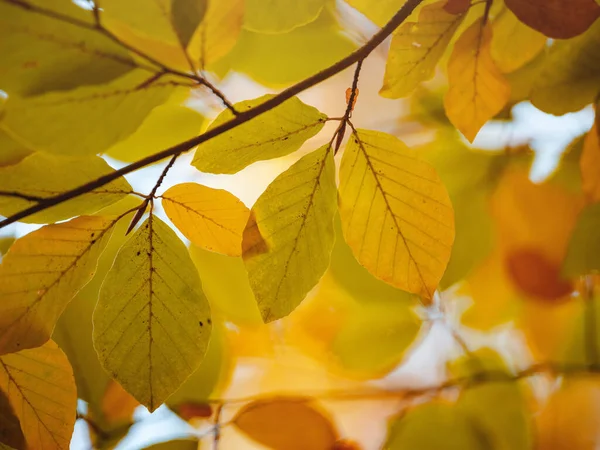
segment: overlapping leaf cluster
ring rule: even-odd
[[[533,449],[533,430],[557,448],[585,448],[600,419],[592,400],[598,389],[596,381],[567,380],[542,407],[531,400],[533,375],[546,371],[563,374],[598,371],[600,342],[595,272],[599,269],[600,121],[566,150],[556,171],[540,185],[528,179],[532,158],[527,146],[509,145],[501,151],[482,151],[471,145],[489,121],[510,123],[512,107],[526,100],[544,112],[561,116],[597,104],[600,87],[600,5],[594,0],[387,0],[379,2],[348,0],[344,7],[325,0],[154,0],[149,2],[106,0],[77,4],[67,0],[0,0],[0,89],[4,93],[0,113],[0,214],[7,218],[33,207],[21,221],[42,226],[22,237],[0,241],[0,448],[69,448],[79,398],[87,402],[86,420],[95,448],[112,448],[127,434],[139,404],[153,411],[165,402],[185,420],[216,421],[210,436],[218,446],[226,400],[218,400],[252,359],[270,361],[261,372],[265,384],[283,360],[282,354],[299,352],[348,382],[384,377],[440,322],[466,355],[442,357],[446,381],[432,387],[382,390],[368,396],[429,400],[394,408],[382,448]],[[238,406],[226,423],[268,449],[359,449],[317,397],[263,395]],[[425,144],[411,147],[400,133],[363,129],[353,124],[362,64],[370,54],[345,35],[341,11],[349,6],[380,26],[407,14],[392,34],[380,95],[390,99],[408,98],[406,119],[428,131]],[[345,57],[358,46],[357,66],[342,117],[329,117],[293,95],[271,94],[233,104],[214,82],[238,71],[268,87],[289,86]],[[275,177],[250,208],[230,192],[191,182],[167,185],[167,174],[193,146],[192,166],[204,173],[234,175],[255,163],[295,154],[295,162]],[[515,355],[504,358],[490,348],[472,351],[458,332],[469,327],[487,331],[506,325],[522,332],[534,369],[517,370]],[[171,159],[148,193],[135,192],[123,175],[157,161],[145,159],[171,147]],[[592,416],[565,445],[548,437],[557,425],[564,435],[578,427],[567,413],[556,426],[555,416],[573,401]],[[225,107],[208,125],[201,114],[184,105],[191,96],[202,98],[204,111]],[[198,438],[161,443],[153,448],[198,448]],[[465,313],[452,315],[465,296],[473,301]],[[133,162],[128,171],[115,171],[110,161]]]

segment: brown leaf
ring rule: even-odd
[[[19,449],[25,447],[25,440],[18,417],[15,414],[14,410],[9,401],[5,393],[0,389],[0,444],[5,444],[11,447]]]
[[[337,440],[337,433],[332,422],[313,406],[310,398],[293,398],[273,397],[255,401],[243,407],[237,414],[233,423],[244,433],[256,441],[274,450],[331,450]]]
[[[593,0],[505,0],[506,6],[524,23],[551,38],[560,39],[567,39],[578,35],[587,30],[600,15],[600,6]]]
[[[444,6],[444,10],[451,14],[461,14],[467,11],[471,5],[471,0],[448,0],[447,4]]]

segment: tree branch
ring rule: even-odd
[[[408,0],[403,6],[382,29],[377,32],[366,44],[346,57],[314,75],[309,77],[285,90],[261,104],[249,110],[241,112],[231,120],[207,131],[203,134],[135,162],[125,167],[80,186],[55,196],[47,198],[41,203],[25,209],[7,218],[0,222],[0,229],[24,218],[105,185],[122,176],[174,155],[191,150],[196,146],[233,129],[251,120],[280,105],[285,101],[335,75],[359,61],[364,59],[379,45],[401,24],[409,17],[412,12],[423,0]]]

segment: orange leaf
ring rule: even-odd
[[[511,276],[513,281],[519,289],[532,298],[550,302],[560,301],[573,290],[573,283],[560,277],[560,266],[547,259],[538,249],[525,248],[509,253],[506,260],[507,269]]]
[[[501,111],[510,98],[510,86],[492,59],[491,50],[492,28],[482,20],[478,20],[469,27],[457,40],[449,60],[448,69],[449,90],[444,98],[444,107],[449,120],[468,140],[472,142],[483,125]]]
[[[600,131],[596,122],[587,134],[584,140],[583,148],[580,160],[580,166],[582,181],[582,188],[589,202],[595,202],[600,201],[600,171]]]
[[[549,37],[557,39],[567,39],[578,35],[587,30],[600,15],[600,6],[593,0],[505,0],[506,6],[524,23]]]
[[[182,403],[176,407],[177,414],[182,418],[187,421],[197,418],[210,418],[213,412],[211,407],[212,406],[206,403],[199,403],[190,402],[186,403]]]
[[[444,10],[451,14],[461,14],[467,11],[471,5],[471,0],[448,0],[447,4],[444,6]]]
[[[108,384],[102,400],[102,410],[105,418],[109,424],[114,425],[133,422],[132,418],[134,411],[141,404],[127,392],[123,388],[120,384],[113,380],[111,380]]]
[[[255,401],[244,407],[237,413],[234,424],[247,435],[256,441],[274,450],[331,450],[337,440],[337,433],[331,421],[327,418],[312,405],[309,398],[274,397]]]

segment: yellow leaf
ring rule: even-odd
[[[472,142],[482,126],[502,110],[510,98],[510,87],[491,57],[490,46],[492,38],[492,27],[481,19],[471,25],[457,40],[449,60],[448,67],[449,90],[444,98],[444,105],[448,118],[452,123],[468,140]]]
[[[491,43],[491,53],[492,57],[499,69],[503,72],[512,72],[523,66],[530,61],[543,50],[547,43],[547,39],[544,35],[522,23],[509,9],[505,8],[501,12],[497,18],[493,23],[493,35]]]
[[[195,246],[190,246],[190,255],[197,268],[201,278],[204,291],[209,300],[212,309],[219,312],[228,321],[244,325],[257,325],[263,323],[252,291],[249,284],[248,277],[242,258],[228,256],[208,251]]]
[[[202,292],[199,277],[184,245],[169,226],[151,214],[120,250],[102,286],[93,319],[94,324],[93,337],[95,347],[103,368],[141,403],[153,411],[165,401],[199,365],[206,351],[211,329],[210,308]]]
[[[582,182],[582,188],[589,202],[596,202],[600,201],[600,178],[598,174],[600,170],[600,131],[596,122],[587,134],[584,140],[582,153],[580,160],[580,166]]]
[[[68,449],[74,427],[77,396],[72,370],[66,357],[54,342],[50,341],[41,347],[0,356],[0,389],[5,392],[21,424],[28,448],[35,449]]]
[[[383,27],[391,18],[404,4],[406,0],[381,0],[374,2],[371,0],[346,0],[346,2],[363,14],[377,25]]]
[[[340,210],[345,238],[359,262],[376,277],[396,287],[419,295],[426,301],[431,299],[446,268],[454,239],[454,215],[448,194],[435,171],[429,164],[421,160],[397,138],[385,133],[358,129],[350,139],[343,156],[340,171]]]
[[[0,167],[16,164],[31,153],[32,151],[21,144],[13,140],[8,134],[1,130],[0,131]]]
[[[237,412],[233,422],[239,429],[255,441],[274,450],[331,450],[337,439],[337,433],[330,419],[317,409],[309,398],[275,397],[257,400],[245,406]]]
[[[152,109],[164,102],[179,89],[172,79],[167,76],[151,81],[156,75],[138,69],[106,85],[80,87],[74,90],[53,92],[33,97],[10,97],[6,104],[2,126],[11,136],[28,147],[53,153],[74,156],[101,152],[135,132]]]
[[[188,50],[193,61],[199,63],[199,67],[202,69],[212,65],[230,52],[238,40],[242,29],[244,14],[245,0],[223,0],[213,1],[209,0],[207,9],[200,25],[192,37],[189,45]]]
[[[580,110],[587,105],[594,102],[600,90],[600,21],[596,21],[585,33],[572,39],[555,41],[543,63],[533,85],[530,95],[531,102],[538,108],[546,112],[557,115]]]
[[[41,14],[28,10],[27,5],[32,2],[11,2],[3,1],[0,5],[0,54],[3,55],[0,61],[0,89],[11,95],[16,94],[26,96],[57,90],[67,90],[79,86],[105,83],[122,75],[134,67],[134,63],[127,50],[101,33],[57,19],[46,14]],[[91,11],[82,9],[72,2],[61,0],[47,0],[36,3],[43,8],[66,16],[72,19],[93,25],[93,16]]]
[[[8,250],[12,245],[15,241],[15,238],[11,236],[3,236],[5,237],[0,237],[0,263],[2,260],[2,256],[6,254]]]
[[[245,123],[231,131],[198,146],[192,164],[199,170],[204,172],[224,174],[232,174],[257,161],[266,160],[284,156],[299,149],[305,141],[318,133],[323,126],[327,118],[315,108],[307,105],[300,101],[296,96],[279,106]],[[274,96],[266,95],[256,99],[241,102],[234,105],[237,111],[245,111],[251,109]],[[234,117],[231,111],[225,110],[211,123],[209,130],[230,120]],[[227,157],[223,158],[224,153]]]
[[[0,389],[0,418],[3,418],[0,422],[0,449],[24,448],[26,447],[25,438],[18,418],[15,413],[13,408],[6,394]],[[9,444],[12,447],[8,447]]]
[[[133,162],[178,144],[183,141],[199,135],[204,119],[200,113],[189,108],[177,105],[168,104],[159,106],[152,110],[148,116],[136,131],[127,138],[108,149],[105,154],[124,162]]]
[[[268,322],[282,318],[294,310],[317,283],[329,265],[330,254],[334,243],[333,221],[336,205],[335,169],[331,147],[326,145],[302,158],[274,180],[253,206],[249,220],[243,235],[243,257],[250,283],[264,321]]]
[[[133,414],[135,410],[140,404],[115,381],[114,380],[110,380],[105,391],[102,401],[102,405],[103,417],[108,423],[109,426],[116,426],[131,423],[133,423]]]
[[[600,5],[596,4],[594,0],[505,0],[506,5],[522,22],[554,39],[568,39],[585,32],[600,15]]]
[[[551,395],[540,413],[536,416],[537,432],[537,448],[541,450],[596,450],[600,441],[598,433],[600,426],[600,381],[596,375],[582,378],[567,378],[559,389]]]
[[[248,30],[243,30],[235,46],[227,56],[214,67],[217,72],[224,73],[229,69],[246,74],[258,82],[267,86],[279,87],[299,81],[325,68],[343,58],[356,49],[356,44],[343,33],[339,23],[330,8],[324,8],[321,14],[315,21],[286,33],[277,35],[252,32]],[[272,57],[277,54],[277,58]]]
[[[577,218],[577,222],[573,231],[570,237],[567,253],[562,265],[563,273],[567,276],[580,276],[600,271],[600,255],[597,249],[600,242],[600,235],[599,231],[600,221],[600,203],[595,203],[586,207]]]
[[[300,26],[305,25],[315,20],[320,14],[326,3],[326,0],[306,0],[302,1],[290,0],[246,0],[246,7],[244,19],[244,28],[254,32],[265,33],[286,33]]]
[[[441,0],[437,2],[423,7],[420,12],[418,22],[405,22],[393,36],[389,52],[381,95],[390,98],[399,98],[408,95],[420,82],[425,81],[433,77],[435,68],[464,17],[462,14],[456,15],[446,12],[445,7],[448,0]]]
[[[383,448],[385,450],[415,450],[419,449],[436,450],[489,450],[493,448],[468,417],[455,407],[447,403],[431,402],[417,407],[392,422],[388,432],[387,440]]]
[[[35,204],[37,201],[11,196],[2,196],[2,192],[17,193],[22,195],[42,198],[49,197],[67,191],[112,172],[110,166],[100,157],[94,156],[73,158],[50,155],[39,152],[26,157],[20,163],[10,166],[0,167],[0,214],[8,216]],[[93,213],[123,198],[131,191],[131,187],[124,177],[120,177],[112,182],[102,187],[50,208],[22,219],[25,223],[46,223],[67,219],[74,216]]]
[[[206,249],[231,256],[241,256],[241,250],[242,234],[249,215],[249,210],[240,200],[226,190],[214,189],[195,183],[183,183],[169,188],[162,196],[162,204],[166,214],[176,227],[194,244]]]
[[[0,354],[12,352],[41,345],[48,340],[61,313],[77,292],[90,281],[95,271],[98,259],[107,243],[113,228],[119,218],[111,217],[83,216],[70,221],[54,225],[48,225],[25,236],[14,243],[0,266],[0,348]]]

